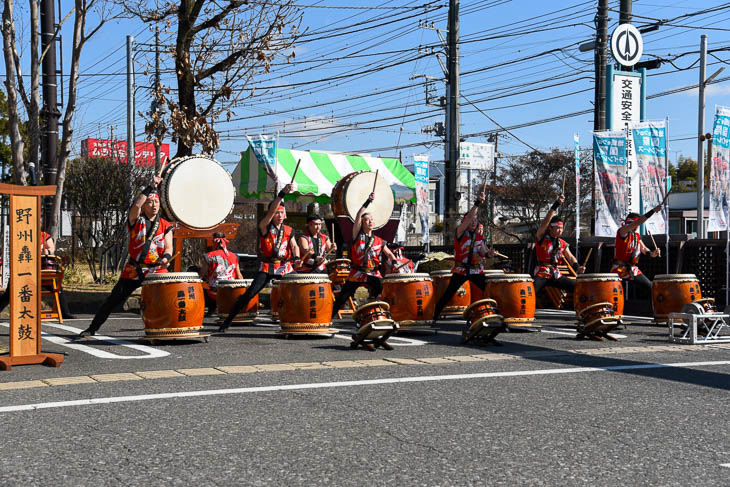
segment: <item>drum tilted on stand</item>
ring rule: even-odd
[[[394,200],[393,192],[386,179],[379,175],[375,181],[376,173],[371,171],[359,171],[347,175],[340,179],[334,187],[331,196],[332,209],[335,216],[346,216],[353,220],[364,203],[368,198],[371,192],[375,192],[375,199],[368,207],[368,211],[373,217],[374,229],[379,229],[387,224],[393,212]],[[374,182],[376,188],[373,190]]]
[[[621,277],[614,273],[595,273],[593,274],[582,274],[577,276],[575,288],[573,294],[574,304],[574,308],[579,318],[582,310],[587,307],[597,303],[610,302],[614,307],[614,311],[615,315],[619,316],[623,315],[624,305],[624,295]]]
[[[335,331],[329,328],[332,322],[332,308],[334,300],[331,288],[331,281],[324,274],[301,274],[291,273],[283,276],[279,283],[279,294],[280,306],[278,310],[281,329],[280,333],[284,335],[297,334],[322,334],[333,335]]]
[[[217,312],[219,319],[225,319],[228,315],[234,304],[237,299],[246,292],[247,288],[251,286],[253,279],[236,279],[234,280],[219,280],[216,287],[217,299]],[[245,309],[241,310],[232,321],[237,323],[246,322],[250,322],[255,319],[258,311],[259,298],[257,293],[249,302]]]
[[[200,334],[204,317],[205,305],[202,283],[197,273],[180,272],[182,273],[170,273],[148,274],[142,284],[141,301],[141,313],[144,324],[147,339],[165,339],[207,337]]]
[[[470,282],[465,282],[456,292],[446,305],[441,315],[452,316],[461,316],[464,311],[471,303]],[[434,306],[445,292],[449,284],[452,274],[450,270],[441,270],[437,271],[432,271],[430,275],[433,281],[435,297]]]
[[[652,286],[652,302],[654,310],[655,322],[667,322],[669,318],[669,314],[674,312],[679,313],[685,305],[698,300],[702,298],[699,282],[697,278],[694,274],[663,274],[665,275],[655,275]]]
[[[235,191],[230,175],[216,160],[199,154],[172,160],[163,170],[161,174],[160,195],[161,208],[167,220],[179,222],[190,228],[197,229],[205,229],[214,227],[224,221],[231,211],[234,203]]]
[[[421,273],[413,274],[387,274],[383,280],[382,299],[390,305],[391,318],[398,323],[401,330],[413,329],[430,325],[435,304],[432,280],[428,274]]]

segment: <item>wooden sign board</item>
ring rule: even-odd
[[[41,299],[40,210],[41,196],[55,194],[56,186],[40,186],[30,187],[0,184],[0,193],[10,194],[9,238],[10,278],[9,288],[10,298],[10,356],[0,356],[0,370],[10,370],[13,365],[38,364],[59,366],[65,358],[60,354],[41,354]]]
[[[218,232],[224,233],[227,239],[234,239],[238,233],[239,223],[222,223],[214,227],[202,230],[198,229],[193,229],[180,224],[175,231],[175,254],[182,254],[183,240],[190,238],[205,238],[207,247],[212,246],[213,240],[213,233]],[[182,258],[174,260],[173,267],[173,272],[180,272]]]

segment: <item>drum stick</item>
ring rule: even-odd
[[[294,172],[292,176],[291,183],[289,184],[293,184],[295,180],[295,177],[298,171],[301,161],[301,159],[299,159],[295,168]]]
[[[494,253],[495,256],[500,257],[504,259],[510,259],[509,257],[504,254],[500,253],[496,251]]]
[[[376,171],[373,186],[371,193],[374,193],[376,188],[377,180],[379,169],[377,170]]]
[[[650,232],[647,227],[647,232],[651,239],[655,250],[658,249],[658,248],[655,241],[653,236],[651,232]]]
[[[406,265],[413,261],[407,260],[398,265],[393,268],[394,271],[398,270]]]
[[[588,254],[587,254],[583,264],[582,267],[586,267],[587,264],[593,250],[593,248],[591,247],[588,252]]]
[[[161,177],[162,172],[164,168],[165,167],[167,162],[167,157],[165,161],[165,162],[161,164],[160,169],[156,177]]]

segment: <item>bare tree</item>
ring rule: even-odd
[[[24,152],[24,142],[20,132],[20,117],[17,109],[18,103],[16,59],[17,53],[15,42],[16,37],[13,11],[14,7],[13,0],[4,0],[4,7],[2,16],[3,54],[4,52],[6,77],[5,81],[9,111],[8,116],[12,161],[16,184],[26,185],[23,156]]]
[[[246,86],[257,74],[268,72],[272,61],[277,55],[294,56],[292,49],[298,35],[301,13],[291,0],[230,0],[219,2],[200,0],[172,0],[166,3],[152,5],[146,0],[123,1],[125,11],[147,23],[164,24],[165,32],[175,37],[175,45],[167,49],[173,61],[177,80],[177,100],[171,98],[169,86],[156,89],[155,96],[158,105],[168,107],[165,118],[159,112],[151,117],[145,128],[146,134],[158,140],[171,128],[172,141],[178,143],[176,157],[191,155],[195,144],[200,144],[204,153],[212,153],[219,145],[219,138],[212,124],[219,117],[229,119],[237,102],[250,93]]]
[[[95,281],[99,281],[108,273],[117,273],[127,254],[126,222],[129,209],[136,194],[152,177],[153,168],[119,163],[111,159],[92,159],[80,158],[70,162],[67,169],[68,182],[65,196],[72,205],[76,215],[74,231],[82,246],[83,255]]]

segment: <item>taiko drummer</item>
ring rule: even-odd
[[[564,222],[556,213],[561,204],[565,201],[565,197],[562,193],[553,204],[543,220],[536,234],[536,244],[537,264],[534,271],[534,282],[536,295],[546,286],[556,287],[571,292],[575,287],[575,280],[563,275],[558,267],[564,261],[575,267],[576,271],[581,274],[585,272],[585,267],[579,265],[578,261],[571,253],[565,240],[560,238],[564,230]]]
[[[382,276],[379,270],[382,253],[391,261],[395,259],[394,255],[384,244],[383,240],[373,233],[374,220],[372,215],[367,212],[367,206],[374,200],[375,194],[371,193],[355,217],[352,231],[353,243],[351,247],[351,254],[352,266],[347,280],[333,305],[333,317],[337,313],[344,303],[355,294],[356,290],[362,286],[368,286],[370,298],[376,298],[382,291]]]
[[[302,266],[296,272],[307,273],[326,273],[326,255],[337,250],[336,244],[329,239],[327,235],[321,232],[322,226],[322,218],[318,215],[309,215],[307,218],[307,230],[298,238],[300,250],[303,256],[306,254],[306,258],[302,262]]]
[[[229,241],[222,232],[215,232],[213,235],[213,250],[207,253],[205,257],[207,264],[207,269],[204,273],[209,285],[207,292],[209,298],[216,300],[216,290],[218,285],[218,281],[225,280],[242,279],[238,258],[236,254],[228,250],[227,245]]]
[[[78,337],[94,336],[115,307],[121,304],[140,286],[148,273],[167,272],[167,267],[173,247],[172,232],[174,226],[159,215],[160,205],[160,199],[156,187],[163,180],[155,176],[153,185],[146,188],[136,197],[128,214],[129,245],[128,249],[129,258],[117,283],[94,317],[89,327],[80,333]]]
[[[392,252],[395,258],[394,260],[389,263],[387,273],[391,274],[411,274],[415,272],[415,265],[413,261],[404,256],[403,251],[404,247],[395,243],[389,243],[388,247]]]
[[[472,206],[456,229],[454,243],[454,265],[452,269],[452,275],[445,291],[435,306],[433,320],[437,320],[450,300],[463,284],[468,281],[476,286],[484,292],[486,284],[486,280],[481,259],[487,256],[493,256],[493,250],[486,248],[482,234],[478,232],[477,215],[479,206],[485,199],[485,194],[482,190]]]
[[[613,264],[611,272],[617,274],[624,280],[628,280],[636,283],[649,290],[652,288],[652,281],[647,278],[637,266],[641,254],[647,254],[655,258],[660,256],[660,250],[657,248],[652,251],[641,241],[641,237],[638,231],[639,227],[656,213],[660,212],[664,205],[660,204],[645,214],[640,216],[636,213],[629,213],[624,221],[624,225],[619,228],[616,235]]]
[[[232,321],[241,310],[246,308],[250,300],[255,296],[274,278],[293,272],[293,265],[300,266],[300,253],[292,227],[283,223],[286,217],[286,210],[282,202],[285,195],[293,191],[293,184],[288,184],[281,190],[270,204],[266,216],[258,223],[259,239],[259,252],[262,256],[259,268],[250,286],[243,295],[239,296],[226,318],[220,326],[219,331],[224,332],[229,328]]]

